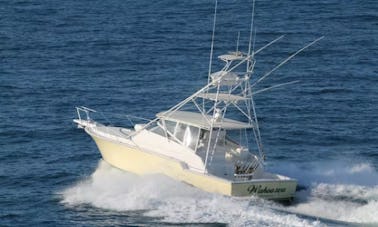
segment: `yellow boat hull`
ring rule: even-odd
[[[120,169],[140,175],[161,173],[170,177],[187,183],[208,192],[217,193],[230,196],[251,196],[256,195],[263,198],[281,200],[287,200],[293,198],[296,189],[297,181],[290,179],[259,179],[244,181],[232,181],[211,175],[197,172],[190,170],[185,163],[176,160],[172,158],[163,156],[155,153],[142,150],[134,146],[95,135],[87,131],[95,141],[99,149],[104,160],[111,165]]]

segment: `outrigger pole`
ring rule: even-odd
[[[168,113],[168,116],[180,108],[199,94],[207,90],[212,86],[216,84],[223,79],[224,76],[229,72],[233,70],[246,61],[248,65],[251,63],[251,59],[253,59],[254,55],[281,39],[283,35],[270,42],[256,51],[252,50],[252,38],[254,10],[255,0],[253,0],[252,16],[251,21],[251,29],[250,34],[248,55],[243,58],[240,62],[229,69],[225,70],[225,74],[221,76],[210,82],[211,69],[212,63],[214,44],[215,29],[217,9],[217,0],[215,2],[214,18],[212,38],[210,57],[209,67],[208,84],[200,89],[196,92],[182,101],[177,104],[169,109],[164,113]],[[255,137],[261,157],[264,157],[262,146],[260,133],[258,125],[254,102],[253,95],[273,88],[297,82],[297,81],[276,85],[268,88],[260,90],[256,92],[252,92],[251,88],[264,79],[295,56],[318,41],[325,37],[323,36],[319,38],[308,44],[290,56],[258,80],[252,85],[248,86],[249,88],[249,93],[251,101],[251,105],[254,116],[255,125],[254,129]],[[147,127],[158,120],[160,118],[155,118],[143,127],[128,136],[130,137],[134,136]],[[208,156],[209,149],[208,147],[206,156]],[[247,73],[251,73],[248,70]],[[246,68],[249,70],[249,67]]]
[[[260,131],[256,113],[255,108],[255,104],[253,99],[253,95],[250,84],[248,79],[247,86],[249,87],[245,89],[247,89],[247,93],[250,97],[250,106],[247,102],[248,112],[249,116],[252,108],[254,125],[253,129],[254,135],[259,153],[260,157],[260,162],[263,162],[265,156],[263,150]],[[254,62],[251,62],[254,60],[254,56],[255,54],[254,49],[252,51],[252,40],[254,23],[255,5],[255,0],[253,0],[252,5],[251,19],[250,28],[249,41],[248,48],[248,52],[247,56],[248,56],[246,67],[246,70],[248,78],[250,78],[253,71]],[[272,41],[263,47],[258,50],[259,51],[269,46],[280,39],[282,36]],[[249,117],[250,122],[251,118]],[[254,48],[254,44],[253,47]]]
[[[268,72],[262,77],[249,87],[253,87],[267,77],[276,70],[280,67],[286,63],[295,56],[312,45],[324,38],[324,36],[322,36],[310,43],[293,54],[287,58],[282,62],[275,67],[270,71]],[[173,112],[178,109],[185,104],[202,92],[209,88],[211,86],[215,84],[223,78],[223,76],[220,76],[220,77],[211,82],[210,81],[207,85],[200,89],[196,92],[168,110],[165,112]],[[158,120],[160,118],[155,118],[147,124],[142,128],[131,134],[129,137],[131,137],[137,134],[141,131],[146,128],[150,125]],[[258,53],[272,44],[276,42],[285,36],[282,35],[264,46],[255,52],[254,54]],[[252,56],[248,55],[242,60],[240,62],[230,69],[225,72],[229,72],[231,71],[235,68],[251,58]],[[281,86],[285,85],[290,83],[288,83],[280,85]],[[256,94],[261,92],[263,91],[259,91],[254,94]],[[279,86],[274,86],[277,87]]]
[[[260,82],[270,75],[272,73],[275,71],[290,60],[291,59],[301,52],[314,44],[320,40],[324,38],[324,36],[322,36],[318,38],[300,49],[293,54],[291,55],[279,64],[273,68],[273,69],[266,73],[259,79],[250,86],[253,87]]]
[[[247,54],[248,56],[251,55],[251,51],[252,51],[252,56],[254,51],[255,50],[251,50],[252,47],[252,38],[253,32],[254,18],[255,4],[255,0],[253,0],[252,9],[251,21],[250,28],[249,44],[248,47],[248,54]],[[248,61],[247,64],[247,72],[250,72],[250,61]],[[252,58],[253,60],[253,57]]]
[[[215,2],[214,18],[213,22],[212,39],[211,43],[210,58],[209,62],[208,79],[208,83],[210,82],[210,78],[212,65],[213,51],[214,47],[215,31],[216,20],[217,10],[217,0]]]

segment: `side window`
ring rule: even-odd
[[[175,136],[179,141],[183,141],[184,136],[186,128],[186,125],[182,124],[183,123],[178,123],[178,125],[176,127],[175,132]]]
[[[153,132],[159,135],[164,136],[165,134],[163,129],[159,126],[155,126],[155,127],[151,129],[151,132]]]
[[[224,145],[225,143],[226,131],[222,129],[219,133],[218,131],[219,135],[218,140],[218,144],[220,144]]]
[[[166,127],[168,132],[169,132],[173,135],[174,135],[174,131],[176,126],[176,123],[171,121],[167,121],[166,119],[165,124]]]
[[[200,129],[192,126],[187,126],[186,128],[183,142],[184,146],[188,147],[194,150],[195,149],[198,142],[199,134]]]
[[[191,126],[184,124],[166,120],[165,122],[165,126],[168,132],[172,135],[178,140],[185,146],[190,148],[195,151],[200,135],[200,129],[196,127]]]

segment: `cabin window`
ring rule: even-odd
[[[175,132],[175,136],[179,141],[183,141],[184,136],[186,128],[186,125],[182,124],[183,123],[178,123],[176,126]]]
[[[217,140],[218,145],[225,145],[225,143],[226,131],[224,130],[217,129],[219,130],[215,131],[219,137],[218,138],[218,142]]]
[[[214,144],[216,140],[217,141],[217,145],[224,145],[225,141],[226,130],[225,132],[225,130],[215,129],[214,129],[211,134],[211,144]],[[204,145],[208,144],[209,141],[210,131],[201,129],[203,130],[200,131],[200,137],[199,135],[200,141],[203,145]],[[215,138],[219,137],[218,138],[218,139]]]
[[[168,121],[166,119],[165,124],[165,126],[167,130],[170,134],[174,135],[174,131],[176,126],[176,122]]]
[[[168,132],[175,137],[178,141],[179,142],[186,147],[190,148],[195,151],[197,145],[200,134],[200,129],[196,127],[187,125],[182,123],[178,123],[171,121],[166,120],[165,122],[165,126]]]
[[[165,135],[164,130],[159,126],[157,126],[153,128],[152,127],[151,131],[159,135],[164,136]]]
[[[194,150],[195,150],[196,146],[198,142],[199,135],[200,129],[192,126],[187,126],[185,132],[184,136],[183,141],[184,146],[188,147]]]

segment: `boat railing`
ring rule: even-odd
[[[98,112],[94,110],[84,106],[79,106],[81,107],[76,107],[76,109],[78,116],[78,117],[81,122],[82,118],[81,113],[85,113],[86,119],[86,120],[90,121],[91,119],[89,115],[91,115],[88,113],[92,112],[94,113]]]
[[[125,114],[108,113],[108,112],[97,111],[93,109],[83,106],[78,106],[80,107],[76,107],[77,114],[79,119],[77,120],[82,121],[94,122],[96,121],[100,122],[104,121],[105,125],[112,126],[122,125],[124,127],[133,127],[134,125],[141,124],[145,124],[151,121],[150,119],[144,118],[142,117]]]
[[[117,116],[120,119],[126,120],[129,122],[129,126],[134,126],[134,129],[125,128],[121,127],[113,127],[111,122],[105,115],[104,113],[95,110],[84,106],[80,106],[76,108],[78,119],[74,119],[74,122],[77,123],[79,128],[90,128],[91,131],[101,136],[120,142],[128,142],[130,137],[134,134],[132,132],[138,131],[136,126],[144,125],[146,124],[139,124],[139,122],[143,121],[143,123],[151,121],[148,119],[136,116],[122,114]],[[104,124],[98,122],[94,119],[100,118],[104,119],[107,123],[106,127]],[[125,129],[127,131],[125,134]]]
[[[74,122],[78,124],[78,128],[83,128],[96,125],[96,123],[92,120],[90,116],[90,112],[96,113],[96,111],[92,109],[82,106],[78,107],[76,107],[77,115],[78,115],[78,119],[74,119]],[[81,115],[84,114],[84,117]]]
[[[259,167],[260,163],[256,156],[251,156],[254,158],[250,161],[238,160],[235,162],[235,168],[234,177],[240,179],[251,179],[255,173],[256,169]]]

